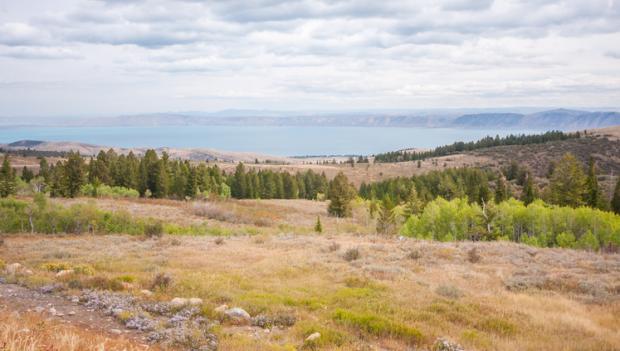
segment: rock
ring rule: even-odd
[[[149,297],[153,296],[153,292],[149,291],[151,290],[144,289],[142,290],[140,290],[140,294],[145,295],[143,296]]]
[[[203,304],[203,300],[200,298],[190,298],[188,301],[189,305],[194,306],[199,306]]]
[[[114,317],[119,318],[125,311],[123,309],[119,308],[116,308],[112,309],[111,313]]]
[[[118,329],[112,329],[111,328],[110,333],[118,335],[122,334],[122,331]]]
[[[321,337],[321,334],[319,332],[315,332],[308,336],[305,340],[307,342],[313,342],[317,340]]]
[[[28,275],[33,275],[33,271],[29,269],[27,269],[23,271],[23,274]]]
[[[14,275],[18,273],[21,270],[22,266],[21,264],[17,263],[13,263],[6,266],[5,270],[8,275]]]
[[[214,309],[214,312],[220,314],[224,314],[224,313],[228,308],[228,306],[224,304],[225,305],[221,305]]]
[[[80,302],[80,300],[78,296],[73,296],[72,298],[71,296],[71,301],[72,303],[76,303],[76,304]]]
[[[57,310],[53,307],[52,306],[49,310],[49,313],[53,316],[55,316],[57,314]]]
[[[246,311],[241,308],[237,307],[226,310],[224,313],[229,320],[234,324],[241,325],[249,324],[251,321],[251,316]]]
[[[173,298],[170,302],[170,306],[173,308],[181,308],[188,304],[188,300],[186,298],[182,298],[176,297],[177,298]]]
[[[432,349],[434,351],[464,351],[463,347],[455,343],[453,343],[447,340],[442,338],[438,338],[435,342]]]
[[[76,312],[74,311],[69,311],[68,314],[69,316],[73,316],[76,315]]]
[[[44,311],[45,309],[45,308],[41,306],[37,306],[35,309],[36,314],[37,313],[40,313]]]
[[[54,292],[59,291],[63,289],[63,286],[60,284],[49,284],[44,286],[43,286],[39,289],[41,293],[46,294],[50,294]]]
[[[67,270],[62,270],[57,273],[56,273],[55,277],[59,278],[62,277],[70,275],[74,273],[74,271],[73,269],[69,269]]]

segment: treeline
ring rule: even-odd
[[[516,196],[527,205],[538,199],[542,199],[551,204],[573,207],[585,206],[603,210],[610,210],[620,214],[620,177],[609,202],[598,181],[598,172],[595,160],[591,157],[587,165],[583,165],[574,155],[567,153],[561,159],[554,163],[546,181],[539,185],[528,169],[513,163],[499,171],[494,171],[475,168],[463,168],[432,171],[423,175],[395,178],[360,186],[359,194],[362,198],[379,200],[397,205],[413,201],[420,202],[421,207],[438,197],[449,199],[466,198],[471,202],[481,204],[492,201],[498,203]]]
[[[542,200],[537,200],[528,205],[514,199],[507,200],[496,205],[492,203],[483,206],[469,202],[465,199],[455,199],[448,201],[441,197],[427,204],[422,212],[410,216],[400,230],[401,235],[441,241],[470,240],[508,240],[541,247],[556,247],[594,250],[617,251],[620,247],[620,217],[612,213],[587,207],[572,208],[545,204]]]
[[[551,131],[541,134],[528,135],[524,134],[519,135],[497,136],[495,138],[488,136],[477,141],[467,142],[456,142],[452,144],[438,147],[429,151],[394,151],[375,155],[374,162],[380,163],[401,162],[408,161],[423,160],[428,158],[444,156],[479,149],[498,146],[516,145],[539,144],[554,141],[572,139],[581,137],[581,132],[571,133],[566,133],[559,131]]]
[[[96,158],[91,158],[88,162],[78,153],[70,152],[65,160],[49,165],[46,158],[40,158],[39,172],[36,176],[27,166],[22,169],[21,179],[29,184],[38,191],[48,192],[52,197],[75,197],[80,195],[95,196],[107,195],[116,196],[164,198],[176,199],[218,197],[225,198],[232,197],[242,199],[248,198],[275,199],[314,199],[327,192],[329,183],[324,174],[318,174],[310,170],[293,174],[268,170],[248,170],[241,162],[233,174],[227,174],[216,165],[210,166],[204,163],[195,164],[185,160],[172,160],[165,152],[160,156],[153,150],[147,150],[143,157],[139,157],[132,153],[118,155],[113,149],[106,152],[100,151]],[[16,192],[16,175],[10,164],[9,158],[5,155],[3,167],[5,175],[0,177],[0,196],[4,197]],[[3,184],[2,179],[7,179]]]
[[[432,171],[427,174],[409,177],[399,177],[369,184],[362,183],[359,190],[359,195],[365,199],[388,200],[396,204],[409,201],[414,192],[419,200],[425,203],[433,200],[439,196],[447,199],[462,198],[468,198],[472,201],[480,202],[487,201],[493,198],[492,190],[489,185],[491,181],[497,179],[497,174],[489,170],[474,168],[455,168],[438,171]]]

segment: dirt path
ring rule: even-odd
[[[134,342],[145,350],[153,348],[144,341],[144,335],[138,332],[127,329],[113,318],[78,304],[77,296],[69,296],[63,297],[45,293],[13,284],[0,283],[0,311],[24,313],[38,313],[44,318],[71,325],[81,329],[97,333],[113,339],[120,338]]]

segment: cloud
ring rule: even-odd
[[[415,104],[470,103],[476,97],[489,104],[527,101],[527,97],[543,102],[546,95],[557,106],[557,99],[572,103],[578,95],[600,93],[592,102],[608,104],[619,99],[620,67],[609,64],[620,57],[613,47],[620,39],[620,2],[616,0],[422,0],[418,1],[312,0],[122,0],[59,0],[42,4],[34,0],[13,2],[0,16],[0,55],[6,80],[44,81],[69,81],[64,85],[68,101],[73,87],[80,85],[79,94],[93,94],[84,100],[83,105],[107,99],[114,101],[115,94],[146,95],[133,103],[138,108],[139,101],[149,100],[147,95],[166,96],[210,96],[209,103],[201,107],[199,98],[190,99],[197,109],[211,107],[215,97],[225,96],[228,104],[235,95],[244,104],[243,96],[253,96],[251,104],[258,104],[261,96],[268,103],[314,106],[322,101],[328,104],[345,104],[351,101],[390,105]],[[167,110],[174,110],[179,99],[165,100],[159,100]],[[5,88],[5,95],[0,94],[0,111],[10,99],[10,88]],[[141,92],[121,87],[143,87]]]

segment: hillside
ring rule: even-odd
[[[613,350],[620,342],[620,334],[616,326],[620,321],[620,255],[560,249],[541,249],[508,242],[477,242],[445,243],[364,234],[369,227],[367,214],[357,207],[352,218],[323,218],[324,235],[310,235],[316,216],[326,211],[324,202],[297,200],[249,200],[207,203],[154,200],[58,199],[64,203],[93,203],[102,208],[128,211],[133,216],[150,216],[181,224],[207,220],[214,236],[165,236],[159,240],[126,235],[72,235],[4,235],[0,255],[7,264],[20,263],[16,274],[4,274],[0,284],[0,341],[18,343],[51,343],[60,348],[70,344],[88,345],[88,340],[96,340],[114,350],[144,349],[145,340],[158,340],[170,350],[194,350],[186,345],[199,345],[217,337],[218,350],[373,350],[429,350],[441,339],[460,345],[466,350],[578,350]],[[238,323],[222,314],[222,305],[241,308],[250,315]],[[54,264],[93,269],[89,274],[59,273],[46,269]],[[169,309],[174,298],[198,298],[200,310],[187,305]],[[191,334],[186,320],[213,326],[208,333]],[[157,289],[152,283],[160,272],[171,280]],[[101,287],[93,293],[85,288],[94,284]],[[10,318],[11,313],[19,313],[23,318]],[[149,329],[152,323],[161,323],[155,330]],[[63,334],[54,333],[63,325]]]
[[[92,127],[103,126],[111,127],[118,126],[129,126],[140,127],[201,125],[206,126],[309,126],[324,127],[407,127],[430,128],[464,128],[495,129],[499,128],[528,130],[572,130],[609,127],[608,126],[620,125],[620,113],[612,111],[588,111],[564,109],[545,110],[531,113],[512,112],[519,109],[511,111],[497,109],[492,112],[484,112],[463,110],[397,111],[325,112],[292,112],[235,110],[211,113],[200,112],[156,113],[79,119],[59,118],[55,119],[31,118],[21,118],[19,125],[88,126]],[[0,119],[0,125],[16,125],[13,118]]]

